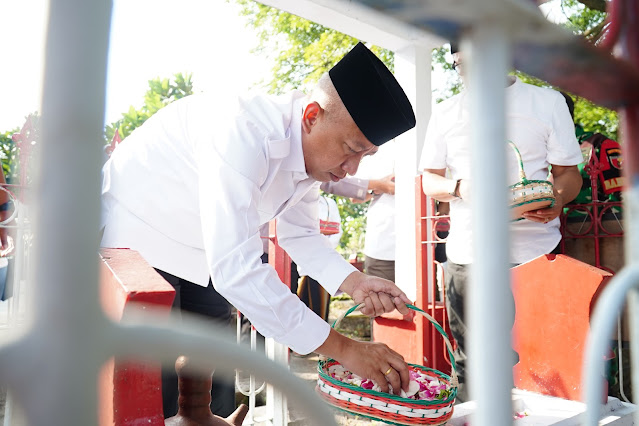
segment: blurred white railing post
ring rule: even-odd
[[[286,397],[282,390],[275,387],[270,384],[267,384],[266,406],[267,416],[271,419],[274,426],[281,425],[287,425],[289,420],[288,417],[288,405]],[[275,362],[288,367],[289,359],[289,348],[277,342],[269,337],[266,341],[266,347],[267,357]]]
[[[508,35],[501,22],[478,22],[462,40],[462,50],[465,56],[462,67],[466,67],[471,116],[471,160],[474,258],[468,290],[470,295],[468,308],[469,364],[470,398],[478,402],[473,424],[479,426],[507,425],[512,423],[511,393],[512,387],[511,331],[514,314],[510,293],[508,207],[506,187],[505,155],[505,91],[506,77],[510,63],[510,47]]]

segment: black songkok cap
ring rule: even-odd
[[[329,71],[329,75],[343,103],[358,127],[369,141],[378,146],[413,128],[416,122],[411,104],[403,90],[393,75],[379,58],[360,42]]]

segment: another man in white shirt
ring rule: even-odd
[[[396,142],[391,141],[381,146],[376,157],[368,157],[363,160],[357,174],[357,178],[372,179],[387,183],[388,191],[369,191],[364,201],[370,201],[366,215],[366,226],[363,252],[365,256],[364,263],[364,270],[367,274],[395,281],[395,199],[394,195],[395,189],[394,175]]]
[[[557,251],[561,238],[559,217],[565,204],[573,200],[582,185],[577,166],[583,159],[574,132],[574,126],[565,100],[559,92],[526,84],[509,75],[506,84],[506,137],[515,144],[521,153],[525,172],[528,180],[553,180],[555,203],[553,207],[523,213],[526,219],[511,223],[511,263],[516,264],[524,263],[541,255]],[[465,323],[464,304],[470,266],[473,262],[472,211],[470,201],[471,172],[470,167],[470,124],[467,92],[463,92],[435,106],[427,130],[420,166],[423,171],[423,188],[425,194],[441,201],[450,203],[450,230],[446,244],[447,265],[446,282],[446,304],[451,331],[458,345],[456,357],[460,381],[458,400],[463,401],[468,398],[463,383],[465,376]],[[504,142],[504,149],[509,149],[508,173],[509,185],[519,182],[517,161],[514,153]],[[462,58],[459,52],[453,50],[456,67],[463,69]],[[504,307],[514,313],[514,302],[512,307]]]
[[[230,314],[229,302],[246,315],[261,334],[272,337],[301,354],[314,351],[336,359],[356,374],[373,379],[386,391],[390,382],[395,390],[408,387],[409,375],[404,359],[385,345],[351,340],[333,330],[328,324],[307,308],[279,279],[274,269],[260,261],[263,250],[259,227],[276,217],[279,243],[297,263],[334,295],[338,290],[350,294],[357,303],[364,303],[363,313],[373,316],[396,309],[407,313],[408,297],[391,282],[362,274],[340,256],[318,230],[318,182],[336,181],[356,172],[361,158],[375,153],[380,145],[415,126],[415,117],[409,101],[392,74],[376,56],[360,43],[325,75],[308,96],[298,91],[278,97],[259,95],[224,99],[210,95],[193,95],[177,101],[159,111],[118,146],[103,168],[103,246],[134,248],[177,289],[176,302],[189,305],[198,313],[226,320]]]

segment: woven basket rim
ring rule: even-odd
[[[555,200],[555,198],[547,197],[543,197],[539,198],[532,198],[528,200],[520,202],[519,203],[510,205],[510,209],[535,202],[547,201],[551,201],[551,202]],[[551,203],[549,207],[552,207],[554,204]]]
[[[379,398],[404,403],[408,403],[427,407],[431,405],[436,405],[450,403],[456,398],[457,392],[457,386],[452,386],[450,376],[438,370],[416,364],[406,363],[410,366],[425,371],[431,372],[443,379],[451,386],[451,393],[448,398],[440,400],[423,400],[407,398],[383,392],[375,391],[371,389],[367,389],[345,383],[335,379],[330,376],[324,371],[324,367],[328,364],[332,363],[339,364],[336,360],[329,358],[318,362],[318,375],[324,380],[338,387],[348,389],[357,393],[365,394]]]
[[[337,409],[341,410],[348,413],[367,418],[372,420],[379,421],[389,424],[405,426],[404,425],[424,424],[430,426],[444,425],[451,418],[454,411],[454,406],[451,402],[449,405],[451,409],[448,413],[442,416],[436,420],[432,419],[433,421],[415,423],[417,419],[406,417],[406,421],[400,421],[400,419],[389,419],[381,417],[376,417],[368,413],[363,412],[365,411],[346,407],[343,405],[333,401],[335,398],[330,395],[328,395],[321,391],[316,387],[316,391],[322,399]]]
[[[450,375],[451,381],[456,383],[457,372],[456,363],[451,344],[447,334],[441,325],[429,314],[427,312],[416,306],[411,304],[406,304],[406,307],[424,316],[440,334],[444,341],[451,363],[451,373]],[[361,303],[351,307],[339,318],[334,321],[331,327],[335,328],[343,319],[362,305]]]
[[[516,183],[509,186],[509,188],[514,188],[518,186],[524,186],[531,183],[539,183],[552,186],[552,183],[546,180],[531,180],[525,179],[525,181],[521,181]]]

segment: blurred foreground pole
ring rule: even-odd
[[[609,346],[609,337],[616,324],[616,317],[627,300],[629,319],[632,389],[639,389],[639,188],[639,103],[633,102],[620,109],[620,133],[622,137],[624,186],[623,192],[624,238],[625,267],[615,275],[599,297],[595,306],[583,369],[586,384],[584,394],[587,410],[584,421],[585,425],[598,425],[601,404],[598,397],[605,375],[603,357]],[[607,4],[610,23],[603,43],[605,49],[614,48],[615,56],[628,62],[634,66],[635,70],[639,69],[639,27],[635,24],[639,16],[639,2],[627,0],[615,0]],[[639,411],[635,411],[635,423],[639,425]],[[637,403],[636,395],[631,402]]]
[[[509,222],[506,177],[505,110],[505,93],[506,75],[510,66],[510,46],[507,33],[501,24],[485,22],[481,25],[475,25],[462,40],[463,66],[466,70],[471,119],[472,191],[474,258],[468,290],[470,296],[466,301],[469,314],[467,318],[469,342],[469,397],[477,402],[477,409],[472,423],[478,426],[499,426],[512,424],[512,355],[511,334],[513,313],[509,268]]]
[[[96,392],[97,371],[107,356],[101,339],[102,315],[98,300],[97,256],[99,216],[99,181],[105,97],[106,70],[110,20],[112,3],[108,0],[51,0],[49,8],[42,106],[41,111],[42,138],[36,150],[33,199],[34,234],[33,291],[33,329],[17,347],[22,357],[10,361],[23,378],[12,391],[23,408],[30,425],[97,425]]]

